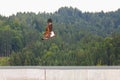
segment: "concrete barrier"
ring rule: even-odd
[[[120,80],[120,69],[0,69],[0,80]]]
[[[38,69],[0,69],[0,80],[44,80],[44,70]]]

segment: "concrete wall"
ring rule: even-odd
[[[120,80],[120,69],[0,69],[0,80]]]

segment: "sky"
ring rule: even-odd
[[[66,7],[64,6],[70,7],[70,6],[74,8],[77,8],[83,12],[98,12],[103,11],[105,12],[114,11],[120,8],[120,0],[0,0],[0,15],[7,16],[11,16],[9,15],[16,14],[18,12],[36,12],[34,13],[43,12],[52,12],[52,13],[56,11],[61,7]]]

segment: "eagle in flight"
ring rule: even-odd
[[[45,32],[44,32],[42,40],[46,40],[55,36],[56,36],[53,30],[52,31],[53,28],[52,23],[52,19],[51,18],[47,20],[47,26]]]

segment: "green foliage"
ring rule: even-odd
[[[63,7],[54,13],[40,13],[36,14],[31,12],[26,13],[22,13],[20,12],[15,15],[14,15],[7,17],[0,17],[0,55],[1,59],[0,61],[0,65],[24,66],[30,65],[43,66],[92,66],[97,65],[95,66],[110,65],[120,65],[120,32],[120,14],[120,10],[118,10],[114,12],[104,13],[103,11],[98,13],[81,12],[81,11],[75,8],[75,9],[71,7],[70,8],[66,7]],[[41,39],[43,32],[44,32],[48,17],[53,19],[53,29],[57,35],[56,37],[51,39],[42,41]]]
[[[0,60],[0,66],[8,66],[9,64],[9,57],[1,57]]]

